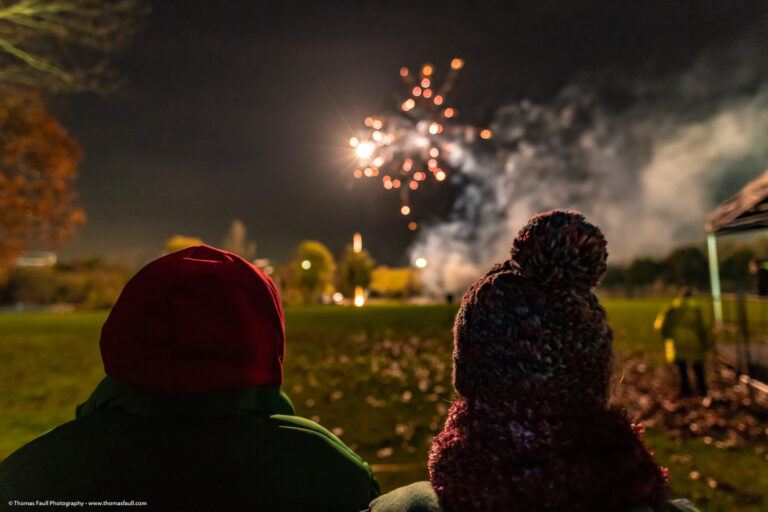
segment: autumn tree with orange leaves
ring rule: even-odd
[[[0,282],[19,255],[34,243],[42,243],[54,248],[73,234],[74,229],[85,222],[84,212],[77,204],[77,195],[73,186],[81,150],[77,143],[46,110],[42,98],[38,93],[28,92],[17,94],[0,99]]]

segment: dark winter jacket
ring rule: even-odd
[[[0,509],[12,501],[144,501],[153,510],[183,510],[324,511],[335,512],[362,510],[379,492],[369,466],[332,434],[316,423],[294,415],[290,400],[275,387],[254,388],[178,398],[145,393],[107,377],[99,385],[87,402],[78,407],[76,419],[53,430],[23,447],[0,463]]]
[[[428,481],[421,481],[396,489],[375,499],[370,505],[370,512],[443,512],[436,494]],[[655,511],[650,509],[636,509],[629,512],[697,512],[695,508],[685,500],[677,500],[667,503]]]

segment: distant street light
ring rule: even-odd
[[[310,261],[308,260],[304,260],[301,262],[301,266],[304,270],[308,270],[310,269],[312,265]]]
[[[428,261],[424,257],[420,257],[415,260],[415,266],[418,268],[424,268],[428,265]]]

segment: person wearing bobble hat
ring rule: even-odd
[[[454,326],[453,383],[458,396],[451,407],[443,430],[435,437],[429,455],[430,480],[399,488],[371,502],[370,512],[567,511],[574,512],[650,512],[695,510],[686,500],[668,501],[670,492],[666,470],[657,465],[641,439],[642,428],[631,423],[622,410],[608,405],[609,384],[613,362],[612,333],[604,311],[592,291],[606,270],[606,242],[600,230],[575,211],[553,211],[534,216],[514,240],[509,260],[495,266],[465,292]]]
[[[236,255],[207,246],[195,246],[167,255],[150,263],[128,282],[102,329],[100,345],[106,375],[87,401],[77,408],[76,418],[27,444],[0,463],[0,507],[17,502],[66,502],[105,501],[116,505],[145,504],[152,510],[360,511],[380,492],[369,466],[332,434],[312,421],[295,416],[290,400],[280,389],[285,345],[284,316],[278,291],[268,275]]]

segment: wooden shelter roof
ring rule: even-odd
[[[707,216],[705,226],[707,233],[726,233],[759,228],[768,228],[768,169],[759,176],[750,182],[736,194],[722,203]]]

